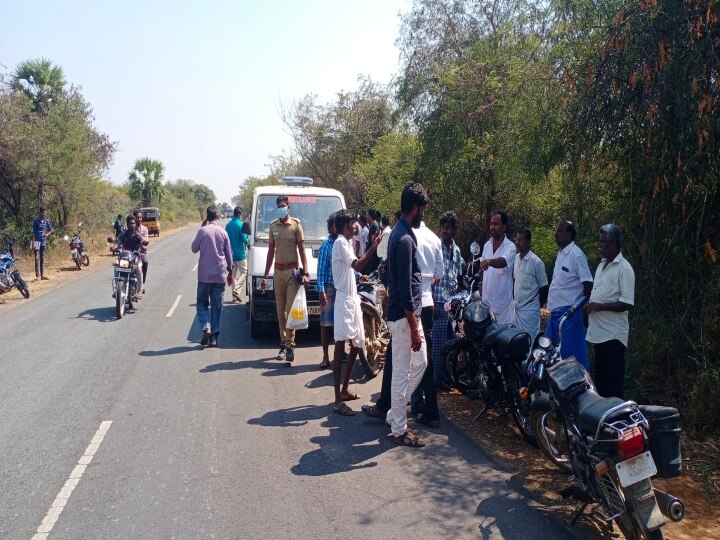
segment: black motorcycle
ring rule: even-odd
[[[536,444],[530,421],[531,396],[528,389],[529,379],[527,366],[532,338],[526,333],[511,326],[496,324],[490,306],[482,300],[477,292],[471,293],[475,280],[471,279],[467,290],[454,295],[444,307],[449,312],[452,336],[442,348],[442,357],[448,381],[470,399],[482,399],[484,404],[475,421],[492,408],[502,415],[511,414],[523,437],[529,442]],[[479,244],[473,243],[471,250],[475,259],[468,265],[468,273],[472,272],[480,252]]]
[[[365,337],[365,352],[359,356],[360,363],[368,378],[374,378],[379,372],[384,362],[387,348],[390,340],[390,335],[388,327],[383,315],[382,303],[385,293],[385,287],[380,281],[377,269],[369,275],[367,281],[361,281],[356,288],[360,297]]]
[[[594,513],[601,516],[611,530],[614,522],[628,540],[662,540],[663,516],[678,522],[684,517],[684,505],[679,499],[652,487],[651,478],[656,475],[665,478],[679,476],[681,469],[679,415],[677,409],[667,407],[643,406],[618,398],[603,398],[596,393],[589,373],[572,357],[562,360],[560,353],[563,323],[581,309],[585,301],[583,296],[559,321],[559,344],[553,344],[545,335],[537,336],[531,356],[533,378],[529,388],[536,396],[532,403],[531,423],[540,446],[544,453],[565,472],[573,473],[578,484],[560,491],[563,496],[575,498],[582,504],[570,523],[575,522],[583,513],[588,504],[597,503]]]
[[[18,289],[24,298],[29,298],[30,294],[27,283],[21,275],[15,263],[14,250],[13,252],[14,241],[10,241],[6,250],[0,252],[0,294],[6,293],[14,288]]]
[[[78,232],[71,237],[67,235],[64,236],[64,240],[68,241],[72,260],[76,263],[77,269],[81,270],[83,266],[89,266],[90,260],[84,243],[80,237],[80,235],[83,229],[83,224],[81,221],[78,225]]]
[[[135,307],[137,295],[139,293],[136,273],[140,266],[140,253],[136,251],[121,250],[116,261],[113,263],[114,269],[114,274],[112,283],[113,291],[112,295],[115,300],[116,306],[116,314],[119,320],[125,315],[126,307],[131,310]]]

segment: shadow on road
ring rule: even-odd
[[[90,321],[103,322],[115,321],[117,318],[116,312],[114,306],[105,306],[107,307],[93,308],[85,310],[79,313],[76,318]]]
[[[249,420],[248,424],[269,427],[301,427],[311,421],[326,418],[320,425],[328,429],[328,435],[312,437],[309,442],[318,444],[318,448],[307,453],[300,458],[299,463],[290,467],[293,474],[305,476],[321,476],[353,471],[378,466],[377,461],[368,461],[391,448],[390,443],[383,443],[377,434],[367,429],[347,428],[354,419],[333,414],[330,405],[307,405],[269,412],[258,418]]]
[[[191,346],[190,345],[184,346],[180,346],[172,347],[167,349],[154,351],[141,351],[138,355],[145,357],[151,357],[173,355],[201,350],[204,348],[199,344]]]

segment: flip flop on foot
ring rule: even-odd
[[[380,419],[381,420],[385,420],[387,413],[379,409],[376,404],[370,405],[366,405],[361,406],[361,411],[367,416],[374,418]]]
[[[393,443],[402,446],[412,447],[415,448],[424,447],[426,444],[409,430],[406,430],[402,435],[398,436],[391,434],[387,435]]]
[[[343,402],[337,404],[333,407],[333,411],[338,414],[344,416],[354,416],[355,412],[349,406]]]
[[[341,393],[341,399],[344,401],[350,401],[360,399],[361,396],[355,392],[349,390],[346,392]]]

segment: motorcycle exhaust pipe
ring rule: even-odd
[[[654,488],[655,496],[660,510],[663,515],[672,521],[677,522],[681,521],[684,517],[685,509],[683,502],[679,499],[671,495],[656,488]]]

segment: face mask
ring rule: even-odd
[[[281,207],[277,208],[277,215],[279,219],[283,219],[288,216],[289,211],[287,207]]]

